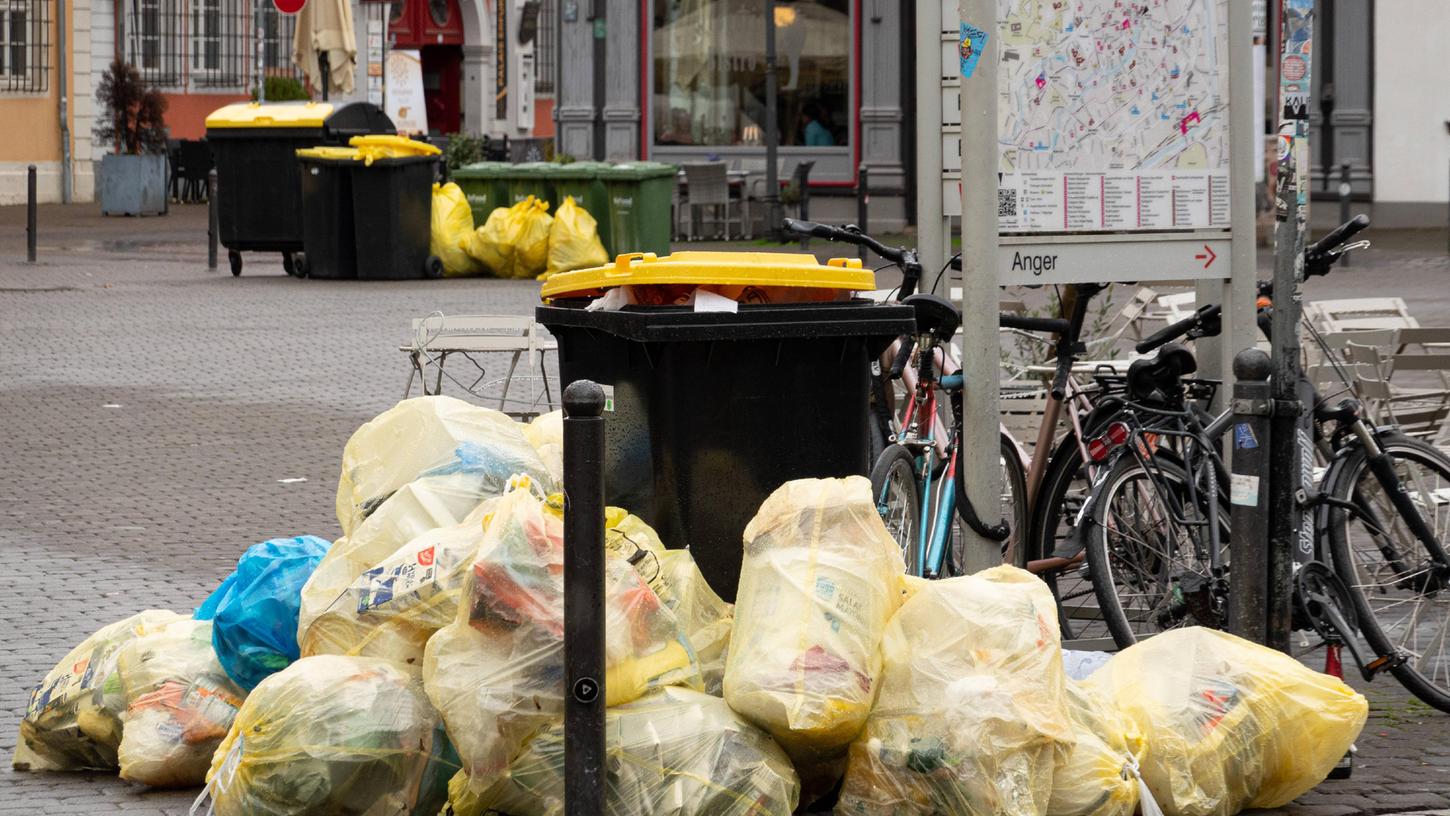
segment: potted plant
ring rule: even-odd
[[[158,89],[146,87],[138,71],[133,65],[116,60],[103,76],[97,91],[102,117],[94,132],[99,142],[114,144],[115,151],[102,156],[99,184],[102,213],[108,215],[135,215],[164,214],[167,210],[169,173],[164,116],[168,102]]]

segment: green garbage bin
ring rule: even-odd
[[[516,204],[531,195],[537,199],[549,202],[551,212],[556,203],[553,186],[547,175],[552,165],[546,162],[527,162],[512,165],[508,179],[509,205]]]
[[[589,161],[578,161],[566,164],[551,164],[543,173],[551,183],[558,200],[551,203],[551,208],[556,210],[566,197],[571,197],[597,221],[600,239],[607,253],[613,256],[613,245],[610,239],[610,223],[607,191],[600,177],[600,172],[610,167],[609,163]]]
[[[469,203],[476,226],[482,226],[494,209],[509,206],[508,179],[513,167],[509,162],[485,161],[464,166],[452,172],[451,178],[463,191]]]
[[[678,169],[676,165],[642,161],[616,165],[599,171],[609,198],[609,213],[612,253],[649,252],[664,256],[670,252],[673,228],[672,199]]]

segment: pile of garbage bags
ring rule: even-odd
[[[1053,596],[1035,576],[1007,565],[938,582],[907,578],[899,548],[884,529],[865,478],[797,480],[778,487],[746,528],[737,604],[725,603],[704,580],[685,542],[666,541],[625,507],[605,511],[606,799],[612,816],[783,816],[804,808],[847,814],[1012,814],[1016,816],[1226,816],[1248,807],[1280,807],[1323,780],[1364,726],[1368,704],[1340,681],[1230,635],[1196,628],[1168,632],[1112,656],[1063,653]],[[342,536],[332,543],[308,536],[271,539],[251,547],[192,617],[153,609],[102,627],[70,652],[36,685],[22,720],[14,765],[29,770],[118,770],[124,779],[154,787],[199,786],[216,813],[496,814],[563,814],[564,740],[562,419],[554,413],[525,424],[449,397],[406,400],[358,429],[344,447],[335,509]]]
[[[571,197],[566,197],[553,214],[549,212],[549,202],[530,196],[509,207],[495,208],[482,225],[476,225],[465,195],[456,184],[434,185],[431,243],[431,252],[443,261],[445,277],[481,275],[517,279],[546,278],[558,273],[606,265],[610,260],[600,238],[596,219]]]

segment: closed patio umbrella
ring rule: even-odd
[[[313,87],[322,89],[324,100],[332,90],[348,95],[353,92],[357,50],[351,8],[349,0],[309,0],[297,16],[292,60],[305,74]]]

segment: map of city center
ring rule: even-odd
[[[1002,232],[1160,231],[1227,228],[1229,224],[1227,14],[1223,0],[999,0],[1000,69],[999,131],[1000,157],[999,221]]]

